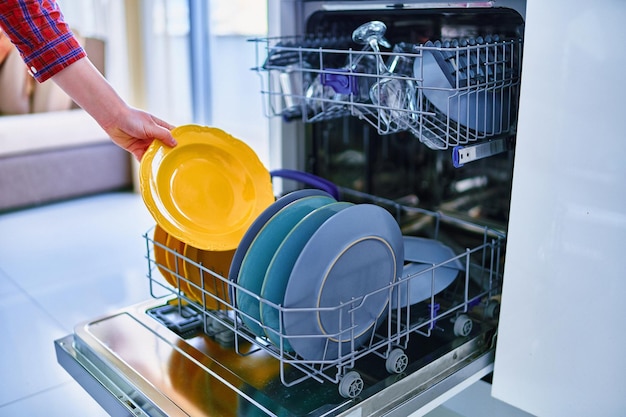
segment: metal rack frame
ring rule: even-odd
[[[375,52],[368,48],[362,50],[344,49],[329,46],[305,47],[302,38],[258,38],[250,40],[257,45],[255,69],[261,76],[266,115],[270,117],[281,116],[286,120],[299,119],[307,123],[347,116],[358,117],[373,126],[381,136],[401,131],[408,131],[430,148],[441,150],[505,136],[513,131],[518,102],[521,70],[522,39],[501,40],[495,35],[493,39],[477,39],[428,42],[424,44],[403,44],[392,52]],[[392,97],[381,97],[379,86],[386,83],[404,83],[408,92]],[[363,68],[358,65],[365,60],[384,62],[384,67]],[[396,69],[401,65],[411,68],[409,72]]]
[[[361,202],[375,203],[389,210],[401,225],[409,218],[413,229],[426,225],[433,230],[433,238],[438,241],[443,224],[482,235],[481,242],[450,259],[436,264],[429,264],[427,268],[413,275],[401,276],[383,288],[341,305],[322,308],[290,309],[269,301],[199,263],[186,257],[175,248],[171,248],[153,239],[149,230],[145,235],[150,293],[154,299],[174,295],[178,298],[178,308],[189,307],[200,313],[203,319],[203,332],[233,344],[233,349],[243,356],[262,349],[280,362],[280,380],[287,388],[311,378],[321,383],[325,380],[339,385],[339,393],[347,398],[356,397],[364,386],[359,374],[352,370],[359,359],[371,354],[384,358],[388,373],[402,373],[408,364],[404,352],[413,333],[428,337],[439,322],[462,320],[458,336],[467,336],[471,330],[471,316],[482,315],[482,319],[495,319],[491,303],[500,292],[505,234],[500,231],[441,213],[399,204],[393,201],[340,187],[342,197]],[[303,358],[283,348],[286,341],[295,337],[282,334],[284,314],[297,312],[317,314],[334,310],[339,318],[337,335],[301,335],[309,338],[322,337],[328,339],[333,336],[349,339],[348,348],[339,343],[337,355],[314,360]],[[366,298],[381,292],[398,299],[395,308],[388,300],[384,317],[376,331],[372,331],[366,342],[359,346],[354,345],[354,328],[342,328],[342,313],[348,306],[349,322],[354,323],[353,315]],[[279,331],[270,328],[240,309],[230,298],[219,294],[232,294],[233,290],[243,292],[279,312]],[[461,262],[466,267],[455,280],[460,289],[458,296],[444,305],[435,290],[435,271],[453,262]],[[410,281],[430,276],[431,294],[425,312],[416,317],[411,302],[401,303],[399,286],[410,285]],[[252,321],[268,332],[273,332],[280,342],[275,345],[269,338],[256,336],[242,321],[242,317]],[[156,259],[155,246],[176,258],[173,268]],[[180,267],[186,262],[186,268],[197,268],[200,275],[200,284],[190,281]],[[175,285],[164,284],[159,270],[171,274]],[[182,289],[190,285],[202,295],[196,298]],[[243,352],[242,344],[250,343],[256,348]],[[206,308],[217,304],[219,309]],[[222,286],[218,292],[216,286]]]

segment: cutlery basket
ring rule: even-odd
[[[169,297],[168,305],[177,306],[177,316],[190,319],[180,321],[170,329],[183,334],[200,330],[243,355],[259,349],[268,353],[279,363],[281,383],[288,388],[309,379],[337,383],[339,392],[346,399],[358,396],[365,384],[358,371],[358,363],[375,356],[389,374],[402,374],[411,360],[405,352],[413,339],[429,339],[434,334],[447,334],[451,339],[468,338],[480,329],[495,328],[503,267],[505,234],[501,231],[442,213],[430,211],[348,189],[338,187],[341,201],[375,204],[388,210],[397,221],[404,235],[447,245],[451,250],[450,258],[409,263],[388,285],[339,305],[310,308],[289,309],[263,298],[229,279],[224,265],[217,269],[198,260],[197,254],[157,236],[156,228],[145,233],[150,290],[153,298]],[[317,322],[325,317],[335,319],[332,333],[321,331],[288,335],[284,331],[287,315],[306,318]],[[259,301],[259,305],[277,311],[277,324],[270,327],[233,301],[235,292],[240,291]],[[383,309],[367,329],[358,328],[364,306],[370,299],[385,299]],[[304,357],[288,346],[299,338],[318,347]],[[438,288],[440,272],[456,268],[453,280],[444,288]],[[412,299],[414,286],[427,289],[419,300]],[[252,323],[266,334],[260,334],[245,323]]]

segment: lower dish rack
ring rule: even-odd
[[[410,206],[340,187],[342,200],[358,203],[373,203],[388,210],[396,219],[405,237],[405,246],[414,245],[414,253],[394,280],[385,286],[341,304],[311,308],[286,308],[244,288],[228,276],[232,254],[223,253],[213,259],[165,234],[156,226],[145,234],[151,296],[158,298],[174,295],[174,301],[166,306],[178,319],[170,323],[161,309],[150,312],[156,319],[184,337],[187,332],[202,331],[243,357],[261,351],[277,360],[282,386],[289,387],[311,380],[337,384],[339,393],[346,398],[356,398],[370,381],[365,382],[357,369],[360,361],[375,357],[386,373],[402,375],[411,360],[405,351],[413,338],[429,338],[434,334],[446,333],[449,338],[463,340],[476,332],[476,326],[496,328],[503,265],[505,234],[498,230],[444,214]],[[270,325],[236,303],[235,292],[244,292],[261,306],[276,312],[276,321]],[[375,298],[384,300],[384,307],[368,328],[359,328],[359,321],[368,302]],[[289,322],[289,317],[302,317],[319,325],[320,330],[295,335],[285,331],[285,326],[297,326],[298,320]],[[447,248],[448,254],[416,259],[428,245]],[[316,346],[311,350],[294,350],[295,341]],[[310,293],[302,297],[314,297]]]

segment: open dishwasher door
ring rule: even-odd
[[[365,367],[357,367],[368,386],[357,399],[347,399],[338,394],[336,385],[310,379],[293,387],[285,387],[280,380],[280,364],[264,351],[256,351],[244,357],[202,332],[184,339],[153,319],[147,312],[160,310],[159,314],[168,315],[171,305],[153,301],[77,327],[75,334],[56,341],[58,362],[90,393],[111,416],[306,416],[331,416],[381,415],[390,416],[423,415],[452,395],[490,372],[492,368],[493,350],[485,349],[488,343],[482,336],[469,339],[434,362],[414,362],[403,375],[381,377],[381,371],[369,373]],[[384,369],[384,364],[374,361],[367,366]]]

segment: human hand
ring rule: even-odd
[[[75,62],[56,74],[52,78],[77,104],[90,114],[109,136],[115,144],[133,154],[137,160],[141,160],[151,143],[155,140],[159,140],[168,146],[175,146],[176,142],[170,131],[174,126],[144,111],[129,106],[118,94],[86,57]]]
[[[174,126],[146,112],[132,107],[126,106],[123,112],[116,117],[109,126],[102,126],[114,143],[133,154],[136,159],[140,161],[146,151],[154,140],[158,140],[169,146],[175,146],[176,142],[170,131]]]

